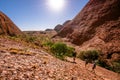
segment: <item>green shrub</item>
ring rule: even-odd
[[[51,50],[54,54],[59,55],[64,55],[66,53],[67,49],[67,48],[66,44],[62,43],[56,43],[51,46]]]
[[[79,58],[83,60],[87,59],[92,61],[98,59],[99,55],[99,52],[96,50],[88,50],[86,51],[81,51],[78,56]]]
[[[85,52],[86,51],[80,51],[80,52],[77,57],[81,59],[81,60],[85,60],[86,59]]]
[[[72,47],[67,47],[67,49],[66,56],[71,57],[73,57],[74,48]]]
[[[66,44],[62,43],[58,42],[60,43],[56,43],[51,46],[50,49],[53,54],[54,55],[58,58],[64,60],[64,57],[67,56],[72,57],[73,55],[74,48],[70,47],[69,48]]]
[[[98,61],[98,65],[107,69],[109,69],[108,65],[105,63],[107,63],[106,60],[102,59],[99,59]]]
[[[45,46],[51,47],[54,43],[52,41],[48,41],[42,44]]]
[[[120,61],[114,61],[110,63],[113,65],[108,65],[106,61],[101,59],[99,59],[98,64],[98,65],[107,69],[115,72],[120,73]]]
[[[112,70],[115,72],[120,73],[120,61],[116,61],[112,62]]]

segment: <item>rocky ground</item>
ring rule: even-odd
[[[95,71],[96,72],[91,71],[92,64],[89,64],[85,69],[84,65],[84,61],[82,61],[78,59],[77,58],[76,63],[72,63],[72,59],[67,57],[68,61],[62,61],[58,59],[57,59],[41,49],[34,48],[30,47],[27,45],[22,44],[19,42],[11,40],[7,40],[3,38],[0,38],[0,80],[120,80],[119,74],[109,71],[98,66],[97,67]],[[19,52],[22,51],[21,53]],[[18,55],[17,53],[18,51]]]

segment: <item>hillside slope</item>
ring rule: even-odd
[[[118,61],[120,58],[120,0],[89,0],[89,2],[87,4],[77,16],[62,29],[58,34],[58,36],[65,37],[66,37],[73,43],[79,46],[79,50],[85,50],[89,48],[94,48],[100,50],[101,50],[104,55],[106,59],[114,59],[117,54],[117,56]]]
[[[7,35],[11,35],[12,36],[22,34],[21,30],[8,18],[5,14],[0,11],[0,35],[4,35],[2,34]]]
[[[116,73],[112,72],[97,66],[95,73],[91,71],[91,69],[92,65],[90,63],[85,69],[84,64],[84,62],[78,59],[77,58],[76,64],[71,62],[73,60],[71,59],[67,59],[69,60],[68,62],[62,61],[50,55],[46,52],[41,49],[34,48],[30,47],[30,44],[24,44],[20,42],[16,41],[6,38],[4,38],[0,37],[0,80],[119,80],[120,78],[120,76]],[[18,52],[22,50],[26,50],[22,54]],[[10,50],[17,50],[17,52],[13,51]],[[30,52],[32,54],[27,54]]]

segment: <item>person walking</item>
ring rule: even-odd
[[[75,62],[77,53],[76,52],[74,48],[73,55],[73,63],[77,63]]]
[[[95,69],[97,64],[97,60],[94,60],[93,62],[92,71],[94,71],[94,69]]]
[[[89,60],[87,59],[85,59],[85,68],[89,62]]]

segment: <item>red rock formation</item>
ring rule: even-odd
[[[90,0],[87,4],[77,16],[61,30],[58,34],[58,36],[65,37],[69,38],[71,41],[73,43],[80,46],[80,48],[84,49],[89,48],[95,48],[99,49],[103,51],[103,53],[107,53],[112,55],[114,53],[120,53],[120,0]]]
[[[59,32],[63,27],[63,25],[59,24],[55,26],[54,30],[57,32]]]
[[[4,13],[0,12],[0,35],[5,34],[3,35],[8,35],[12,36],[22,34],[22,33],[18,27],[7,17]]]
[[[56,25],[54,29],[57,33],[58,32],[63,29],[63,27],[67,25],[71,20],[68,20],[64,22],[63,25],[59,24],[57,26]]]

